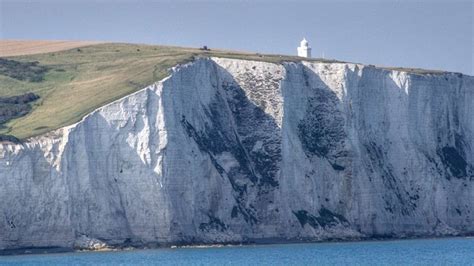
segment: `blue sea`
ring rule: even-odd
[[[382,241],[352,242],[328,243],[265,245],[211,248],[193,248],[159,249],[124,251],[96,252],[84,252],[32,255],[8,256],[0,257],[0,265],[474,265],[474,238],[451,238],[447,239],[433,239]]]

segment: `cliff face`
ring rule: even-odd
[[[81,246],[84,239],[98,239],[108,244],[131,244],[216,243],[265,239],[283,240],[374,237],[383,235],[396,237],[471,234],[474,229],[474,78],[457,74],[419,75],[352,64],[302,63],[276,64],[226,59],[202,59],[176,68],[169,78],[94,111],[78,123],[29,140],[22,144],[0,143],[0,249],[36,246]]]

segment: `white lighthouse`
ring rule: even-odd
[[[298,56],[303,57],[310,58],[311,56],[311,47],[309,47],[309,45],[308,41],[304,38],[303,39],[300,43],[300,45],[301,46],[297,47]]]

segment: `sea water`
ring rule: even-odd
[[[4,256],[0,257],[0,264],[35,265],[474,265],[474,238],[447,238],[443,239],[428,239],[384,241],[347,242],[264,245],[226,247],[158,249],[123,251],[95,252],[82,252],[32,255]]]

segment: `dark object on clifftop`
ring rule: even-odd
[[[21,81],[40,82],[44,80],[44,76],[49,69],[48,67],[39,65],[39,62],[36,61],[32,62],[23,62],[1,58],[0,59],[0,75],[4,75]]]
[[[203,47],[199,48],[200,50],[209,51],[212,49],[208,48],[205,44]]]
[[[7,97],[0,97],[0,124],[4,123],[14,118],[22,116],[27,114],[31,109],[30,103],[40,98],[39,96],[33,93],[27,93],[22,95]]]
[[[0,97],[0,105],[1,103],[10,104],[23,104],[31,102],[36,100],[40,98],[39,96],[35,94],[30,92],[31,93],[26,93],[21,95],[8,97]]]
[[[11,135],[4,135],[0,134],[0,142],[11,142],[17,144],[21,144],[21,141],[17,138]]]

